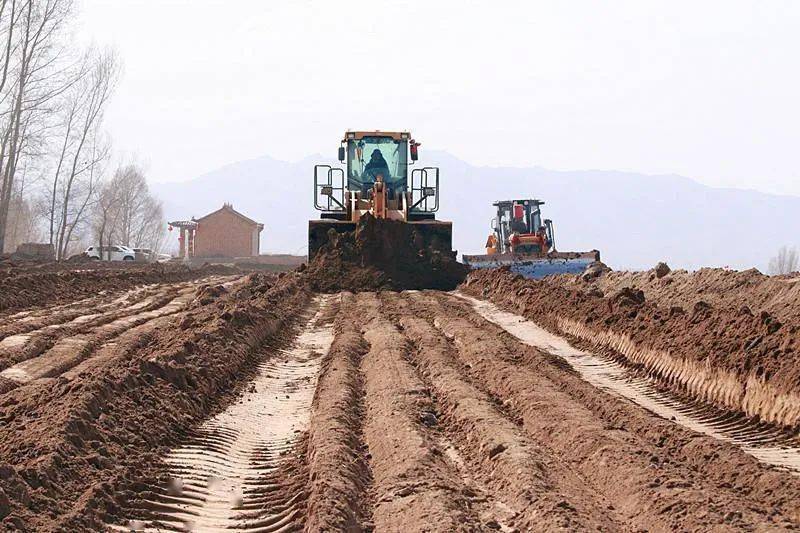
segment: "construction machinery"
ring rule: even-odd
[[[600,260],[599,251],[583,252],[556,252],[552,220],[542,218],[541,207],[545,202],[534,199],[523,200],[506,200],[493,203],[497,210],[496,215],[491,221],[492,232],[487,239],[485,255],[463,255],[463,262],[471,268],[496,268],[506,266],[512,271],[528,278],[537,278],[554,274],[581,273],[592,263]]]
[[[417,163],[420,143],[411,138],[410,132],[358,131],[346,131],[338,151],[338,158],[345,168],[322,164],[314,166],[314,207],[322,212],[320,219],[309,221],[308,255],[310,261],[331,238],[331,230],[338,234],[353,231],[362,217],[369,215],[375,218],[401,221],[411,226],[409,234],[413,234],[416,247],[430,246],[440,250],[452,251],[452,223],[435,220],[435,214],[439,208],[439,168],[430,166],[408,169]]]

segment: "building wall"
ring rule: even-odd
[[[258,250],[253,254],[253,231],[258,232],[257,228],[232,212],[226,210],[222,210],[205,218],[198,222],[195,239],[195,257],[246,257],[258,255]]]
[[[260,232],[257,226],[252,229],[251,249],[251,253],[250,255],[254,256],[258,256],[260,251]]]

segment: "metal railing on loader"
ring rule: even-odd
[[[439,167],[425,167],[412,170],[411,177],[411,192],[412,199],[409,211],[428,213],[433,213],[439,210]]]
[[[314,170],[314,205],[317,210],[331,212],[342,212],[347,210],[344,204],[345,188],[345,176],[343,168],[336,168],[329,165],[315,165]],[[324,176],[320,177],[320,170],[327,169],[327,172],[323,172]],[[322,204],[319,200],[323,200]]]

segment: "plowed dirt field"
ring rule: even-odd
[[[721,328],[709,308],[673,313],[631,295],[632,303],[565,280],[535,284],[502,272],[475,273],[456,291],[319,292],[308,272],[275,275],[201,271],[175,279],[140,278],[114,287],[103,281],[91,296],[92,280],[78,282],[81,289],[55,299],[39,294],[28,307],[20,299],[0,314],[0,519],[5,529],[29,531],[691,531],[792,530],[800,527],[800,443],[791,408],[792,379],[763,380],[759,402],[749,404],[736,396],[738,376],[745,375],[742,395],[754,386],[740,361],[706,353],[749,327],[763,328],[761,345],[791,348],[792,314],[784,311],[777,330],[753,308],[728,329]],[[704,320],[714,341],[677,354],[674,343],[652,341],[669,330],[679,320],[687,337]],[[708,382],[683,381],[679,362],[700,365]],[[770,414],[765,386],[775,387],[771,402],[785,406]],[[560,299],[537,308],[546,293]],[[713,380],[729,376],[728,389]],[[754,358],[747,373],[762,363]]]

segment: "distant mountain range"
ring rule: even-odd
[[[501,168],[472,166],[445,152],[428,151],[422,154],[420,163],[441,168],[441,207],[439,219],[454,221],[454,246],[462,253],[482,253],[493,212],[492,201],[531,197],[546,201],[542,214],[554,221],[557,248],[562,251],[600,250],[602,259],[614,268],[646,269],[663,260],[674,268],[696,269],[705,266],[726,266],[737,269],[755,267],[764,271],[770,257],[783,245],[800,245],[800,197],[775,195],[748,190],[708,187],[679,175],[650,175],[611,171],[554,171],[541,168]],[[265,224],[261,252],[300,254],[306,253],[307,221],[318,216],[312,205],[313,165],[327,160],[320,155],[290,163],[265,157],[233,163],[186,182],[153,184],[154,192],[163,200],[168,220],[203,216],[228,202],[245,215]]]

